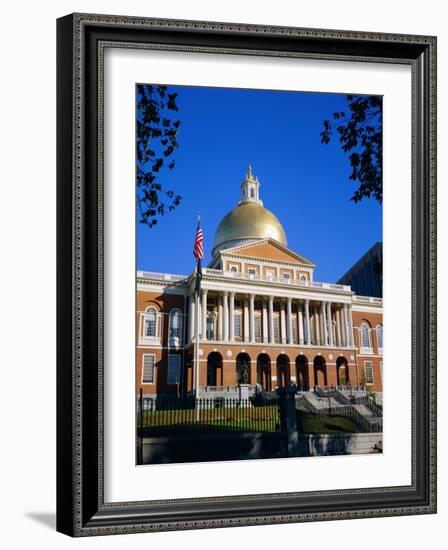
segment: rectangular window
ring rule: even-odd
[[[155,357],[155,354],[143,354],[142,380],[142,384],[154,384]]]
[[[207,319],[207,340],[214,340],[215,338],[215,320],[213,316],[209,315]]]
[[[257,274],[257,270],[253,268],[249,268],[248,271],[249,274]]]
[[[144,332],[145,336],[150,337],[156,337],[156,331],[157,327],[156,322],[156,315],[154,314],[150,314],[145,320],[145,328]]]
[[[234,314],[234,336],[237,337],[242,337],[241,315],[242,314]]]
[[[270,279],[273,279],[275,276],[275,271],[271,270],[266,270],[266,277]]]
[[[365,381],[366,385],[370,385],[374,383],[372,362],[370,361],[365,361],[364,363],[365,377]]]
[[[180,355],[168,354],[168,367],[167,384],[180,384],[180,377],[181,357]]]
[[[181,333],[181,315],[180,311],[175,311],[171,314],[170,319],[170,337],[174,339],[175,338],[180,339]]]
[[[290,279],[290,274],[285,272],[284,274],[283,272],[283,279]]]
[[[262,322],[261,315],[255,315],[255,325],[254,323],[255,338],[261,340],[262,334]]]
[[[280,322],[279,317],[278,315],[274,315],[274,320],[273,318],[274,324],[274,339],[276,342],[280,341]]]
[[[292,318],[291,325],[292,323],[292,339],[294,343],[296,343],[298,342],[297,329],[297,319],[294,315]]]

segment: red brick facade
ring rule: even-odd
[[[370,311],[366,307],[366,311],[353,310],[352,316],[353,322],[354,346],[345,348],[324,346],[277,343],[252,343],[245,341],[225,342],[201,342],[200,347],[200,363],[199,386],[237,386],[237,357],[244,353],[249,364],[249,384],[261,383],[265,390],[291,383],[298,383],[310,387],[317,385],[366,385],[368,389],[382,392],[382,350],[378,348],[377,326],[382,324],[382,314]],[[141,389],[144,395],[153,395],[163,393],[183,393],[194,389],[193,372],[194,344],[188,341],[188,324],[189,298],[185,295],[138,290],[136,324],[137,343],[136,364],[136,387],[138,395]],[[157,342],[150,344],[142,342],[143,327],[142,314],[151,306],[157,310]],[[174,308],[180,310],[182,317],[182,337],[180,345],[170,345],[169,330],[170,313]],[[168,380],[168,364],[170,355],[180,355],[180,376],[177,382]],[[151,383],[142,383],[144,355],[154,355],[153,379]],[[369,325],[372,347],[362,354],[360,329],[363,322]],[[211,385],[207,369],[211,361],[215,370]]]

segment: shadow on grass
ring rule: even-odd
[[[225,434],[252,433],[257,432],[271,433],[278,432],[280,428],[279,424],[275,422],[263,422],[253,423],[244,421],[240,423],[234,423],[230,425],[221,425],[213,423],[185,424],[176,424],[160,426],[156,426],[149,428],[139,428],[136,434],[140,437],[167,437],[192,435]]]
[[[312,414],[299,411],[297,411],[297,428],[299,433],[308,434],[342,434],[361,433],[362,431],[354,421],[347,417],[333,416],[320,417]]]

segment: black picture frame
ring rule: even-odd
[[[57,291],[58,295],[57,316],[57,530],[70,536],[85,536],[183,529],[190,529],[432,513],[436,512],[436,37],[222,23],[84,14],[72,14],[57,20]],[[412,484],[407,486],[321,491],[310,493],[287,493],[154,501],[134,502],[104,503],[102,456],[103,365],[102,360],[103,287],[102,180],[102,60],[103,48],[109,43],[136,48],[145,45],[221,53],[305,57],[314,59],[409,64],[412,69],[412,126],[413,130],[412,181],[413,188],[412,291]]]

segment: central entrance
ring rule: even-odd
[[[269,356],[265,353],[258,355],[257,362],[257,384],[261,385],[264,390],[269,391],[271,390],[271,361]]]

